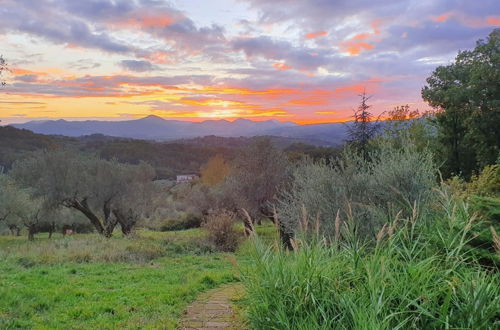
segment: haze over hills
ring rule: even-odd
[[[285,137],[303,140],[316,145],[334,145],[341,144],[345,138],[346,124],[338,123],[302,125],[291,122],[281,122],[276,120],[258,121],[253,121],[245,119],[238,119],[232,122],[225,120],[209,120],[201,122],[193,122],[174,120],[168,120],[155,116],[148,116],[140,119],[121,121],[75,121],[59,120],[33,121],[22,124],[12,124],[13,127],[30,130],[36,133],[50,135],[61,135],[75,137],[96,134],[101,134],[110,136],[154,140],[168,140],[190,138],[212,135],[227,137],[252,136],[263,135]]]

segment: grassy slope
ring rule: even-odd
[[[92,235],[63,238],[58,237],[50,241],[42,237],[31,243],[24,238],[0,237],[0,313],[0,328],[141,328],[175,328],[179,315],[184,308],[199,292],[226,282],[235,281],[235,272],[226,254],[207,253],[207,248],[203,243],[202,233],[197,229],[178,233],[160,233],[142,232],[134,239],[114,238],[108,241]]]

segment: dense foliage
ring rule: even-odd
[[[463,175],[467,177],[487,165],[495,163],[499,157],[500,145],[500,131],[497,126],[500,121],[500,59],[500,29],[496,29],[484,40],[479,40],[475,49],[459,52],[453,64],[438,67],[427,80],[427,85],[422,90],[422,96],[429,104],[437,109],[436,120],[438,126],[439,154],[443,156],[444,163],[443,170],[446,175]]]
[[[300,231],[304,218],[311,218],[317,220],[323,234],[330,238],[334,236],[338,219],[351,219],[354,231],[363,236],[372,235],[389,220],[398,214],[406,216],[411,213],[414,203],[425,209],[432,188],[437,178],[437,169],[428,150],[419,153],[412,142],[408,141],[400,148],[393,147],[389,144],[368,154],[370,161],[353,150],[346,150],[339,161],[328,163],[323,162],[313,163],[306,160],[294,170],[291,189],[284,191],[276,206],[279,220],[290,234]]]

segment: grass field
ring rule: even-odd
[[[107,240],[94,235],[78,235],[64,238],[58,235],[50,240],[39,234],[34,242],[28,242],[25,237],[0,236],[0,318],[0,329],[33,328],[37,329],[60,328],[68,329],[81,328],[105,329],[116,328],[175,328],[180,314],[187,304],[203,291],[221,284],[238,280],[236,271],[230,255],[212,252],[210,246],[204,242],[201,230],[165,233],[141,231],[129,239],[118,237]]]

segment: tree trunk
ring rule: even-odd
[[[52,237],[52,235],[55,230],[55,224],[53,221],[49,226],[49,234],[48,238],[51,239]]]
[[[133,216],[127,216],[123,214],[120,210],[116,209],[112,211],[117,221],[120,225],[123,235],[128,236],[131,232],[137,221],[136,220]]]
[[[73,208],[79,211],[85,215],[90,221],[94,226],[98,233],[105,236],[106,237],[111,237],[106,231],[106,230],[103,226],[100,220],[88,206],[87,201],[87,199],[83,199],[81,202],[76,200],[71,201],[68,205],[68,206]],[[112,234],[112,229],[111,232]]]
[[[118,222],[116,218],[114,216],[112,219],[108,220],[104,229],[103,235],[107,238],[108,238],[112,237],[114,229],[116,226]]]
[[[133,226],[132,226],[128,224],[124,225],[125,224],[121,224],[121,228],[123,235],[128,236],[132,231]]]
[[[29,241],[33,241],[34,239],[35,230],[35,226],[28,226],[28,239]]]
[[[8,227],[11,233],[11,235],[16,236],[20,236],[20,229],[17,225],[11,224],[9,224]]]
[[[244,209],[242,209],[242,210],[244,217],[243,216],[244,230],[245,236],[251,236],[255,234],[255,231],[253,225],[253,221],[249,213]]]

